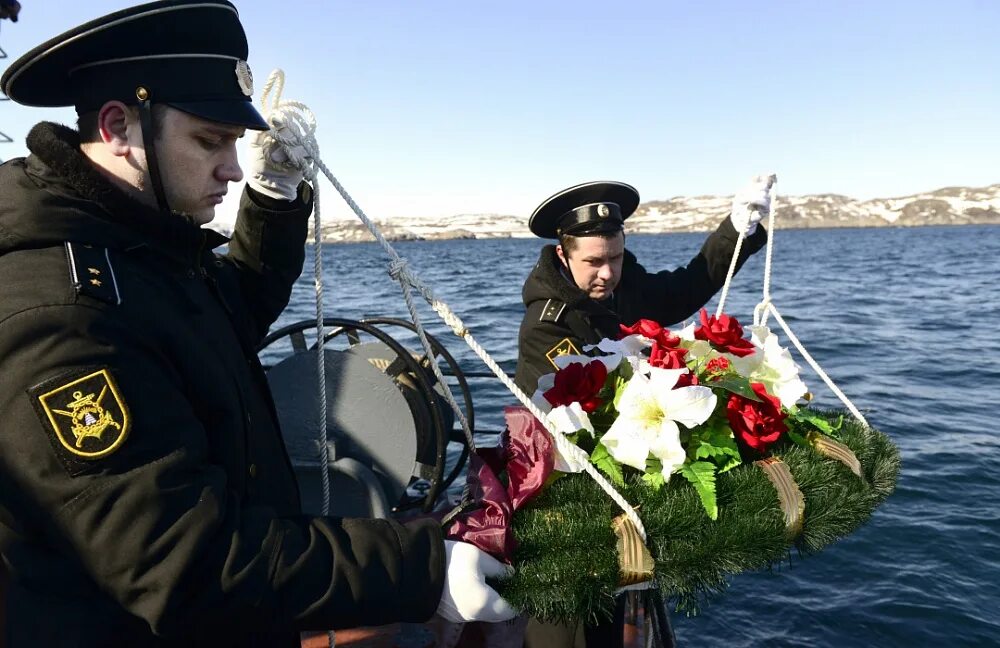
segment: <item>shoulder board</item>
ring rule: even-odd
[[[564,302],[552,299],[547,300],[539,318],[539,321],[548,322],[558,322],[565,312],[567,304]]]
[[[107,248],[77,243],[66,242],[65,246],[70,273],[70,280],[77,293],[101,300],[110,304],[118,305],[122,303],[114,270],[111,263]]]

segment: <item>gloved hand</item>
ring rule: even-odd
[[[249,151],[248,185],[261,194],[276,199],[290,201],[296,199],[298,187],[303,179],[302,165],[308,163],[308,155],[303,146],[297,146],[287,153],[284,147],[274,136],[274,131],[256,131],[250,140]],[[286,134],[288,129],[283,126],[276,126],[279,133]]]
[[[493,623],[508,620],[517,615],[515,609],[484,581],[487,576],[496,577],[510,574],[512,569],[471,544],[445,540],[446,558],[446,574],[442,598],[436,613],[448,621],[458,623],[476,621]]]
[[[769,215],[771,201],[770,190],[777,177],[773,174],[766,176],[756,176],[746,185],[739,190],[734,197],[730,216],[732,224],[737,231],[745,231],[746,237],[754,234],[761,219]]]

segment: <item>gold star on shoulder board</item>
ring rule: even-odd
[[[573,343],[570,338],[564,338],[551,348],[546,354],[546,356],[552,365],[558,369],[558,367],[555,362],[555,358],[566,355],[581,355],[581,353]]]

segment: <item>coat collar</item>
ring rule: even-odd
[[[591,298],[564,274],[562,264],[557,255],[555,245],[547,245],[542,248],[538,261],[522,288],[522,297],[525,307],[538,300],[555,299],[577,308],[599,312],[609,311],[609,299],[599,302]],[[621,279],[616,294],[617,294],[637,263],[636,257],[629,251],[625,249]]]
[[[112,184],[81,152],[79,134],[72,129],[50,122],[41,122],[32,129],[27,138],[27,145],[32,154],[51,171],[62,185],[61,189],[69,191],[97,208],[86,209],[89,215],[120,227],[112,228],[123,234],[121,243],[130,248],[147,246],[186,264],[195,264],[199,262],[201,254],[228,241],[226,237],[212,230],[201,228],[185,214],[162,211],[139,202]]]

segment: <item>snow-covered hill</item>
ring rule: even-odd
[[[867,227],[981,224],[1000,224],[1000,183],[981,188],[951,187],[911,196],[861,201],[837,194],[824,194],[797,196],[778,196],[776,225],[780,229],[854,227]],[[531,237],[527,225],[527,215],[461,214],[447,217],[377,222],[381,230],[389,240],[439,240],[459,238],[490,238]],[[696,196],[644,202],[626,222],[627,231],[633,233],[711,231],[728,213],[732,196]],[[339,220],[324,223],[324,240],[330,242],[372,241],[371,236],[359,221]]]

